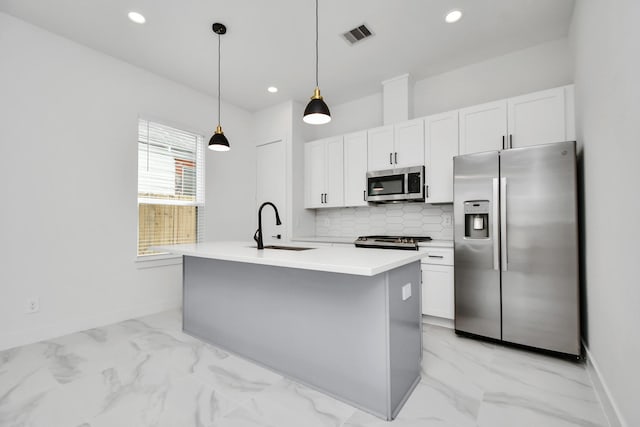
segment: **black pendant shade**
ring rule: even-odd
[[[220,36],[227,32],[226,26],[220,23],[214,23],[212,27],[213,32],[218,35],[218,124],[214,133],[209,142],[208,149],[215,151],[229,151],[230,147],[229,143],[222,130],[220,122],[220,112],[221,104],[220,100],[221,96],[220,89],[220,63],[221,59],[220,50]]]
[[[304,112],[303,121],[309,124],[319,125],[328,123],[331,119],[330,110],[320,94],[320,90],[318,84],[318,0],[316,0],[315,5],[316,27],[316,87],[310,101],[306,107]]]
[[[305,109],[303,118],[304,122],[311,124],[323,124],[328,123],[331,119],[329,108],[320,95],[320,90],[316,88],[313,96],[310,101],[307,105]]]
[[[211,138],[209,142],[209,149],[216,151],[226,151],[230,150],[229,143],[223,132],[221,127],[218,126],[214,134]]]

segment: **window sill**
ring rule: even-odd
[[[162,254],[141,256],[137,256],[135,261],[137,269],[143,269],[176,265],[182,265],[182,256],[173,254],[166,253]]]

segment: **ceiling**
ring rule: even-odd
[[[227,34],[222,36],[222,99],[253,112],[291,98],[305,104],[315,88],[315,2],[311,0],[0,0],[0,10],[53,32],[205,93],[217,96],[217,36],[211,30],[212,22],[221,22],[229,28]],[[329,106],[381,91],[381,81],[407,72],[419,79],[502,54],[567,36],[575,0],[319,0],[320,89]],[[340,34],[364,23],[375,35],[351,47]],[[464,17],[457,24],[445,24],[444,15],[453,8],[463,9]],[[148,21],[143,26],[128,21],[127,13],[133,10],[142,13]],[[279,93],[269,94],[266,89],[271,85],[279,87]]]

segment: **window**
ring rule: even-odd
[[[204,141],[203,136],[139,118],[138,130],[138,256],[145,256],[159,253],[151,250],[150,246],[185,243],[193,243],[201,240],[204,229]]]

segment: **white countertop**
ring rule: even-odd
[[[425,254],[421,251],[395,250],[348,247],[317,247],[311,250],[299,251],[293,251],[272,249],[256,250],[254,242],[224,241],[226,242],[208,242],[154,247],[154,249],[182,255],[238,262],[321,271],[368,276],[373,276],[421,259]],[[282,245],[309,247],[313,246],[293,243]]]
[[[329,243],[344,243],[353,244],[357,237],[347,237],[325,236],[304,236],[300,237],[296,237],[291,239],[291,241],[296,242],[306,242]],[[432,247],[453,248],[453,240],[437,240],[433,240],[419,243],[419,247]]]
[[[432,240],[430,241],[417,243],[419,247],[432,248],[453,248],[453,241],[451,240]]]
[[[304,236],[300,237],[296,237],[291,239],[291,241],[298,242],[308,242],[329,243],[346,243],[353,244],[357,237],[347,237],[325,236]]]

